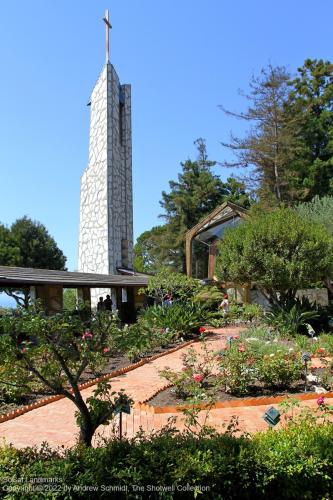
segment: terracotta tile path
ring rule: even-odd
[[[33,410],[14,419],[0,424],[0,439],[19,448],[27,446],[39,445],[46,440],[51,446],[72,446],[76,442],[77,428],[74,415],[75,407],[68,399],[62,399]],[[185,347],[176,352],[166,355],[123,375],[111,379],[112,390],[118,391],[122,389],[137,402],[146,401],[165,385],[165,381],[159,377],[158,371],[168,366],[175,370],[182,370],[182,355],[189,347]],[[267,405],[248,407],[236,407],[211,410],[208,421],[212,425],[222,430],[224,425],[228,423],[232,416],[237,416],[241,428],[251,433],[268,427],[262,419],[262,415]],[[183,428],[182,414],[154,414],[135,408],[130,415],[123,415],[123,430],[130,438],[141,428],[146,432],[161,429],[173,416],[177,421],[177,428]],[[225,344],[227,335],[238,333],[245,328],[237,327],[214,329],[215,335],[210,337],[208,343],[213,351],[221,349]],[[109,437],[114,431],[114,426],[102,426],[96,438],[97,442],[102,437]],[[93,387],[81,391],[85,398],[91,395]],[[316,406],[316,402],[309,401],[303,404],[309,406]],[[191,346],[197,350],[201,349],[200,343],[196,343]],[[201,419],[205,419],[206,413],[204,410],[201,414]]]

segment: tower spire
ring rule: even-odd
[[[109,11],[108,8],[105,12],[105,16],[103,19],[104,23],[105,21],[106,35],[106,63],[110,62],[109,61],[109,31],[112,27],[112,26],[109,21]]]

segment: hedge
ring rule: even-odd
[[[165,431],[149,438],[139,437],[135,440],[108,440],[99,448],[76,447],[70,450],[54,452],[44,445],[41,449],[29,448],[20,450],[7,446],[0,449],[0,484],[3,498],[68,498],[191,498],[238,499],[324,499],[333,497],[333,439],[332,424],[315,425],[305,422],[292,423],[286,428],[257,434],[253,437],[243,436],[237,437],[227,434],[202,437]]]

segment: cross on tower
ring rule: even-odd
[[[106,33],[106,63],[110,62],[109,61],[109,31],[112,27],[112,26],[109,21],[109,11],[107,10],[106,9],[105,16],[103,19],[104,23],[105,21]]]

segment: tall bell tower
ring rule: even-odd
[[[118,269],[122,267],[132,269],[133,248],[132,163],[131,97],[131,87],[127,84],[121,84],[114,68],[109,59],[109,31],[111,27],[107,10],[104,20],[106,28],[106,61],[91,95],[89,104],[91,108],[90,119],[89,162],[81,178],[80,207],[79,254],[78,271],[105,274],[118,274]],[[100,294],[106,291],[95,290],[93,301]]]

